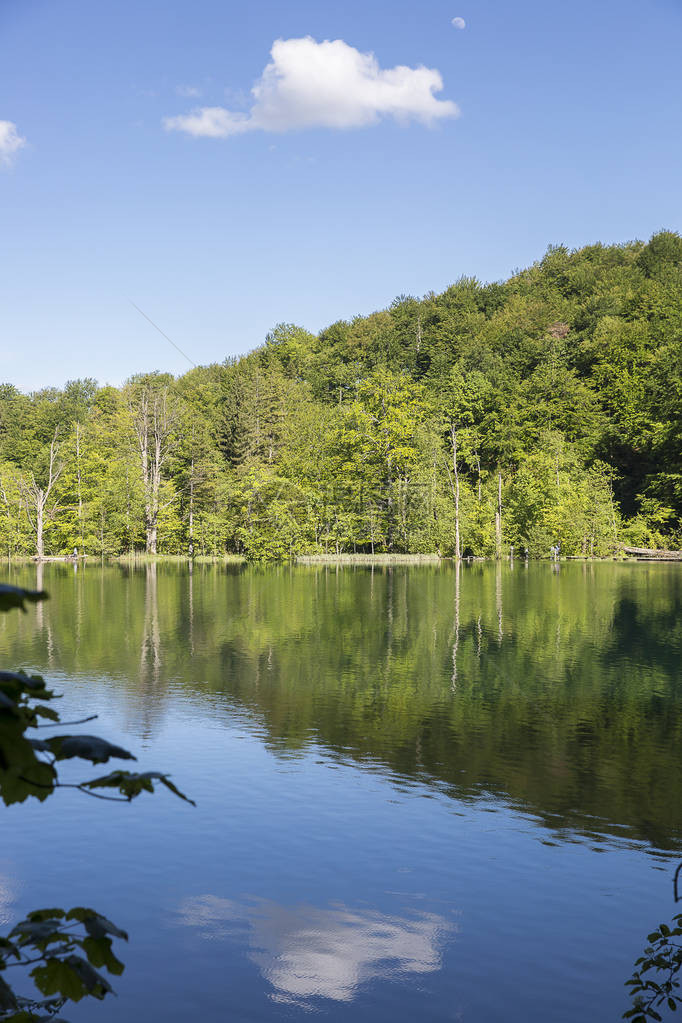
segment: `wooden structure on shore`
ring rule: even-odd
[[[682,551],[662,550],[639,548],[625,546],[622,551],[627,555],[632,556],[639,560],[656,561],[682,561]]]

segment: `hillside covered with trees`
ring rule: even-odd
[[[542,557],[559,541],[565,554],[607,556],[624,544],[671,547],[682,543],[682,236],[662,230],[646,244],[593,245],[574,251],[552,246],[541,261],[503,282],[485,285],[464,277],[440,294],[397,298],[388,309],[334,324],[315,335],[294,325],[277,325],[261,348],[242,358],[192,370],[178,379],[159,373],[130,378],[121,388],[101,387],[89,378],[24,395],[9,383],[0,386],[0,550],[7,556],[80,552],[99,557],[133,552],[206,555],[242,554],[251,559],[287,558],[301,553],[382,552],[501,555],[512,545]]]

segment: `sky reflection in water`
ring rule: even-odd
[[[625,1005],[623,984],[649,930],[672,912],[670,878],[682,837],[682,679],[682,572],[679,566],[581,565],[482,566],[384,570],[238,569],[160,566],[44,570],[51,599],[38,613],[0,619],[1,664],[43,670],[65,694],[63,710],[70,718],[100,711],[103,735],[139,752],[141,768],[164,768],[199,803],[195,810],[162,795],[128,808],[94,805],[66,792],[44,805],[10,810],[0,852],[0,921],[42,904],[95,904],[132,933],[118,999],[70,1011],[74,1023],[186,1023],[187,1018],[296,1021],[315,1008],[329,1023],[461,1019],[478,1023],[617,1018]],[[11,582],[35,584],[35,569],[17,570]]]

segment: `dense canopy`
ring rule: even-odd
[[[542,557],[557,543],[564,554],[605,556],[627,544],[675,547],[682,539],[682,236],[661,230],[647,244],[591,245],[576,251],[550,246],[542,260],[505,281],[486,285],[464,277],[439,295],[399,296],[388,309],[333,324],[315,336],[298,326],[279,324],[257,350],[239,359],[192,370],[178,379],[160,372],[131,378],[119,389],[85,379],[24,395],[10,384],[0,385],[0,547],[8,556],[78,553],[105,557],[133,552],[284,558],[303,553],[384,552],[499,555],[514,547]]]

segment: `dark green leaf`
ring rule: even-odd
[[[54,783],[57,775],[51,765],[40,762],[36,757],[28,742],[23,740],[30,751],[32,761],[24,764],[18,759],[13,770],[7,771],[0,769],[0,796],[6,805],[22,802],[30,796],[44,801],[54,790]],[[0,742],[0,762],[3,749]]]
[[[130,752],[99,737],[87,735],[64,735],[62,736],[54,736],[45,741],[46,745],[59,761],[60,760],[76,757],[89,760],[93,763],[104,763],[113,757],[121,759],[137,759]]]
[[[59,994],[74,1001],[79,1001],[87,994],[100,999],[112,990],[108,982],[82,957],[73,954],[63,959],[49,958],[45,966],[37,966],[31,974],[39,990],[44,994]]]
[[[18,608],[25,612],[25,602],[35,603],[42,600],[46,599],[48,595],[45,591],[34,591],[5,584],[0,584],[0,612],[8,611],[14,608]]]
[[[53,919],[63,919],[66,915],[64,910],[60,908],[50,908],[48,909],[44,909],[32,911],[27,915],[27,920],[32,922]]]
[[[88,937],[82,941],[81,945],[87,956],[89,961],[93,966],[98,968],[105,967],[114,975],[119,975],[123,973],[124,967],[123,963],[114,956],[111,946],[111,939],[103,937],[100,938]]]
[[[57,722],[61,719],[58,713],[54,708],[42,705],[38,705],[33,708],[33,711],[37,716]]]
[[[74,919],[83,923],[89,935],[96,938],[102,937],[106,935],[110,935],[128,941],[128,935],[125,931],[119,928],[106,918],[100,914],[91,909],[83,907],[76,907],[67,912],[67,919]]]
[[[82,979],[67,961],[55,958],[49,958],[43,966],[37,966],[30,972],[39,991],[46,995],[58,994],[74,1001],[80,1001],[87,991]]]
[[[112,989],[107,980],[103,977],[85,960],[81,957],[76,955],[71,955],[64,961],[80,978],[88,993],[100,999],[104,997],[106,993],[110,993]]]
[[[15,995],[9,986],[0,975],[0,1011],[7,1011],[17,1008],[17,1003]]]
[[[173,793],[180,798],[194,806],[196,806],[196,802],[185,795],[172,783],[167,775],[158,775],[158,780]]]
[[[117,770],[109,774],[84,783],[83,787],[90,789],[101,788],[117,788],[127,799],[132,799],[143,791],[154,792],[153,781],[159,781],[180,798],[194,805],[194,801],[180,792],[167,776],[157,772],[149,772],[135,773],[121,770]]]

